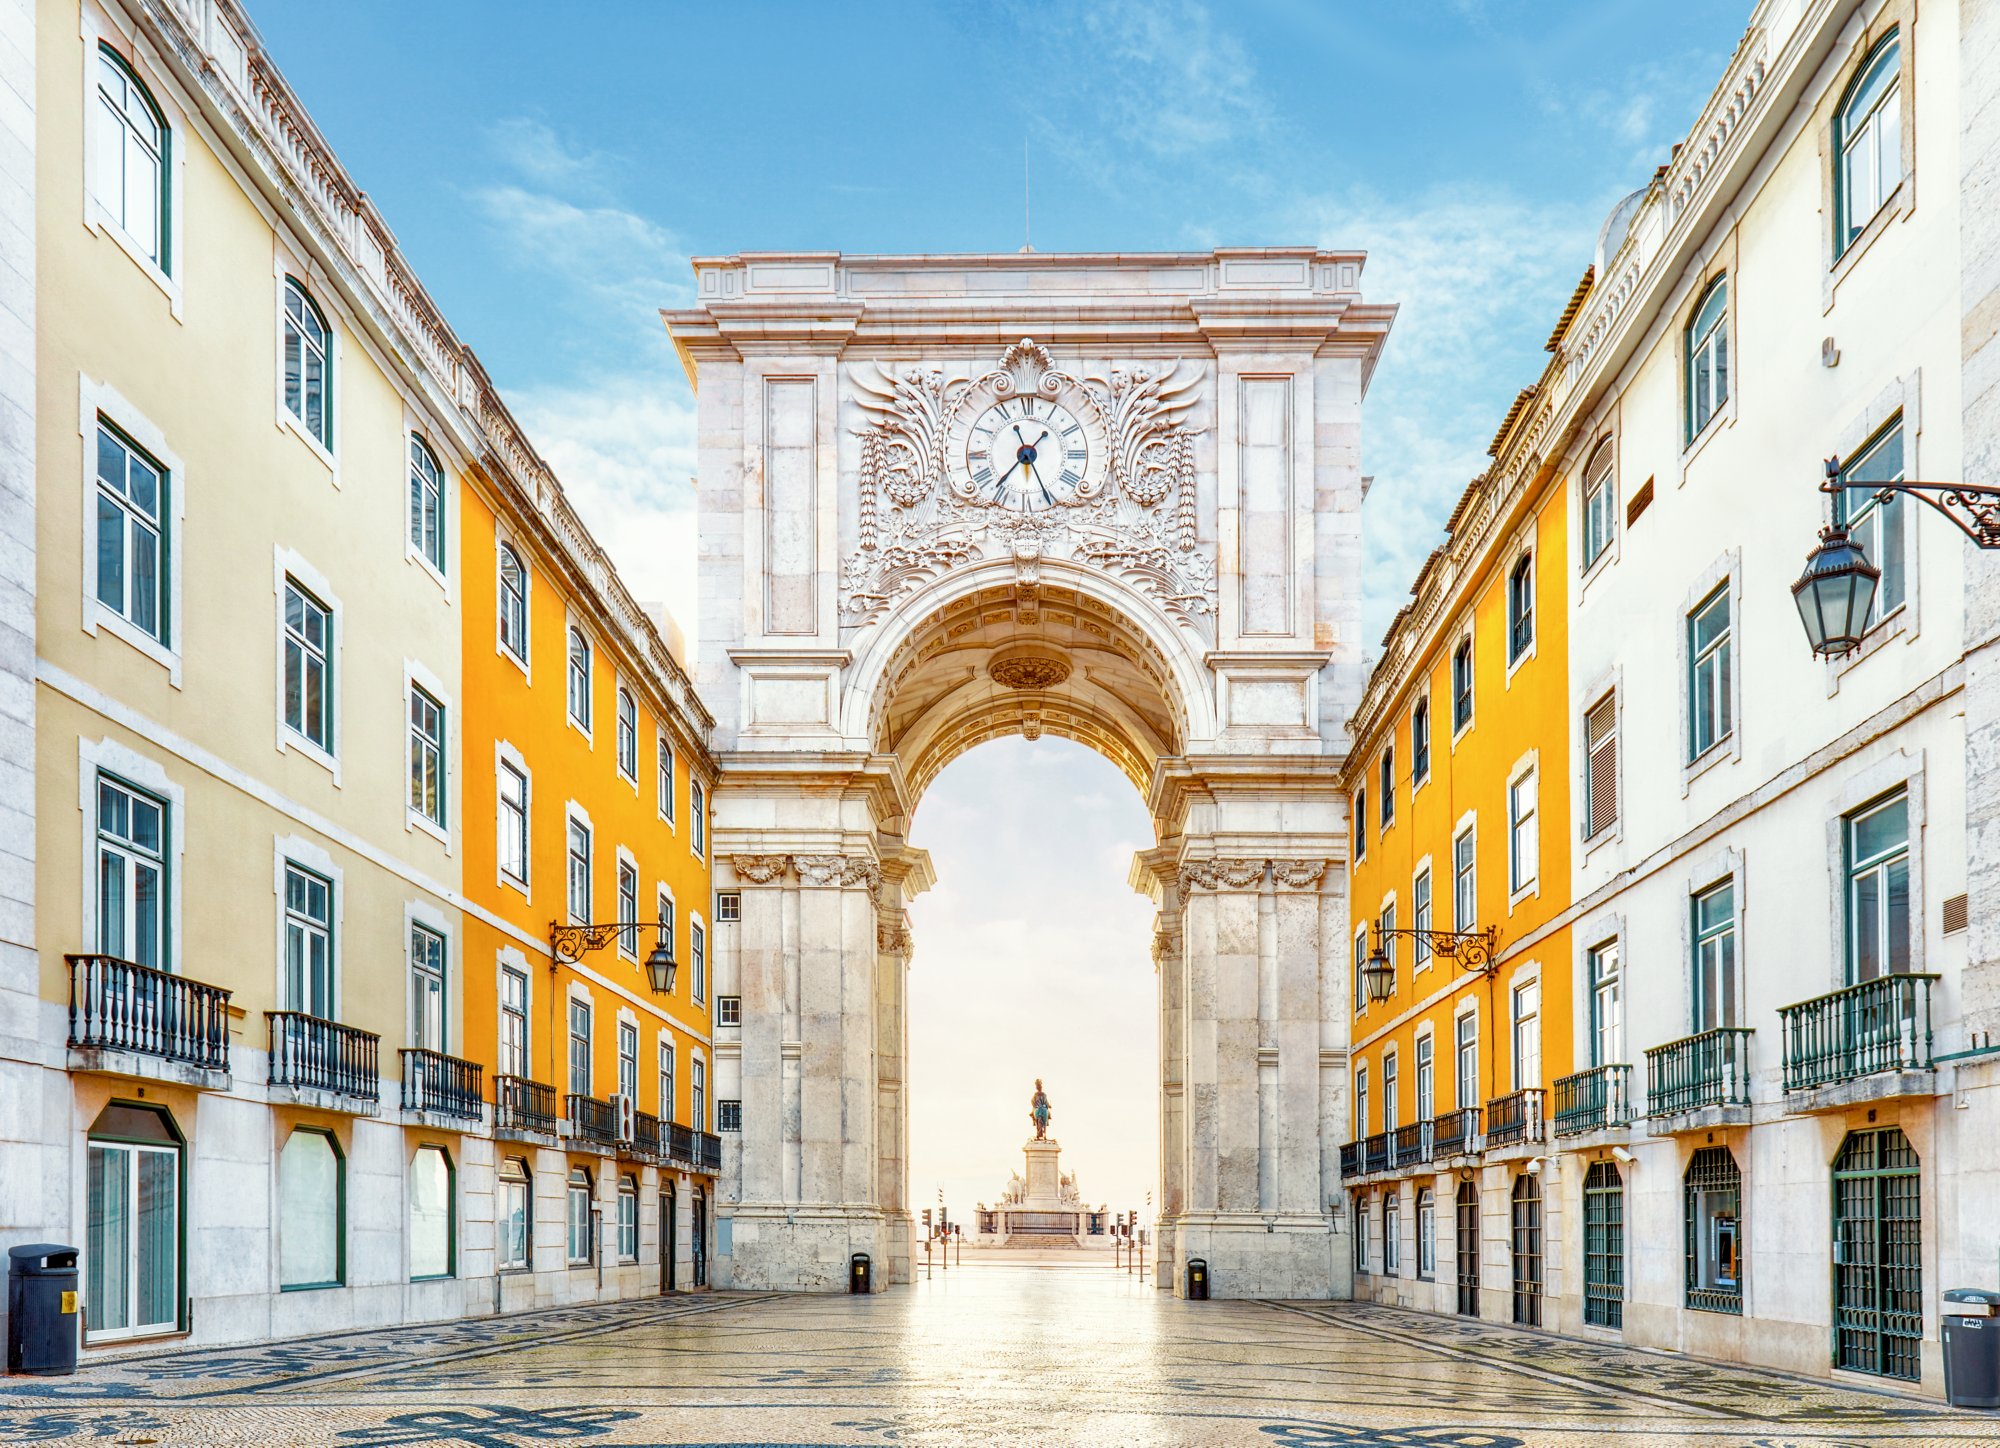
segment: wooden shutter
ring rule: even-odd
[[[1616,724],[1616,695],[1607,696],[1586,714],[1587,763],[1586,767],[1587,837],[1593,837],[1616,821],[1618,814],[1618,770]]]

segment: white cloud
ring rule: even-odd
[[[565,194],[598,194],[604,184],[604,155],[566,140],[546,124],[535,118],[518,116],[501,119],[488,128],[488,145],[502,162],[525,179],[550,190]]]

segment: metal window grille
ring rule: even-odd
[[[1607,1160],[1592,1164],[1584,1182],[1584,1321],[1594,1325],[1622,1329],[1624,1270],[1623,1237],[1623,1184],[1616,1166]]]
[[[1687,1306],[1693,1310],[1742,1314],[1740,1205],[1741,1201],[1741,1175],[1735,1159],[1727,1147],[1704,1147],[1694,1151],[1685,1174],[1685,1281]]]
[[[1834,1247],[1834,1366],[1913,1382],[1920,1379],[1922,1320],[1920,1161],[1901,1130],[1889,1128],[1850,1133],[1836,1158],[1833,1175]]]
[[[1542,1323],[1543,1259],[1543,1233],[1542,1200],[1538,1178],[1525,1172],[1517,1177],[1512,1196],[1513,1319],[1516,1324],[1539,1327]]]
[[[1460,1182],[1456,1197],[1456,1275],[1458,1314],[1475,1317],[1479,1315],[1480,1264],[1479,1259],[1479,1199],[1476,1184],[1469,1182]]]
[[[716,1123],[719,1132],[741,1132],[741,1100],[717,1100],[716,1107]]]

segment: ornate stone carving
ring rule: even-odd
[[[1329,863],[1324,860],[1273,860],[1271,864],[1273,880],[1277,886],[1295,889],[1312,889],[1317,887],[1325,874]]]
[[[1186,862],[1180,872],[1180,889],[1183,896],[1197,889],[1219,890],[1223,889],[1242,890],[1261,883],[1268,863],[1263,860],[1221,858]]]
[[[844,885],[864,885],[872,893],[879,887],[881,880],[881,870],[878,862],[860,857],[844,856],[838,882]]]
[[[1069,660],[1050,650],[1032,644],[997,651],[988,659],[987,672],[996,683],[1013,690],[1042,690],[1056,687],[1068,679],[1072,671]]]
[[[906,912],[898,912],[893,915],[884,915],[877,919],[877,942],[879,952],[907,955],[913,950],[913,937]]]
[[[740,880],[759,885],[768,884],[783,873],[788,863],[788,857],[782,856],[737,855],[731,858],[731,865]]]
[[[844,882],[848,864],[847,857],[837,854],[801,855],[792,857],[792,864],[803,885],[821,887],[836,886]]]

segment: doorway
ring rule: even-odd
[[[677,1205],[675,1188],[668,1182],[659,1195],[659,1205],[661,1229],[660,1250],[661,1281],[660,1292],[664,1295],[674,1292],[677,1248]]]
[[[1457,1236],[1457,1312],[1461,1315],[1479,1317],[1479,1195],[1476,1183],[1463,1180],[1458,1186],[1456,1198]]]
[[[692,1286],[697,1289],[705,1288],[707,1284],[706,1246],[707,1226],[707,1203],[704,1189],[697,1187],[694,1191],[692,1201],[691,1240]]]

